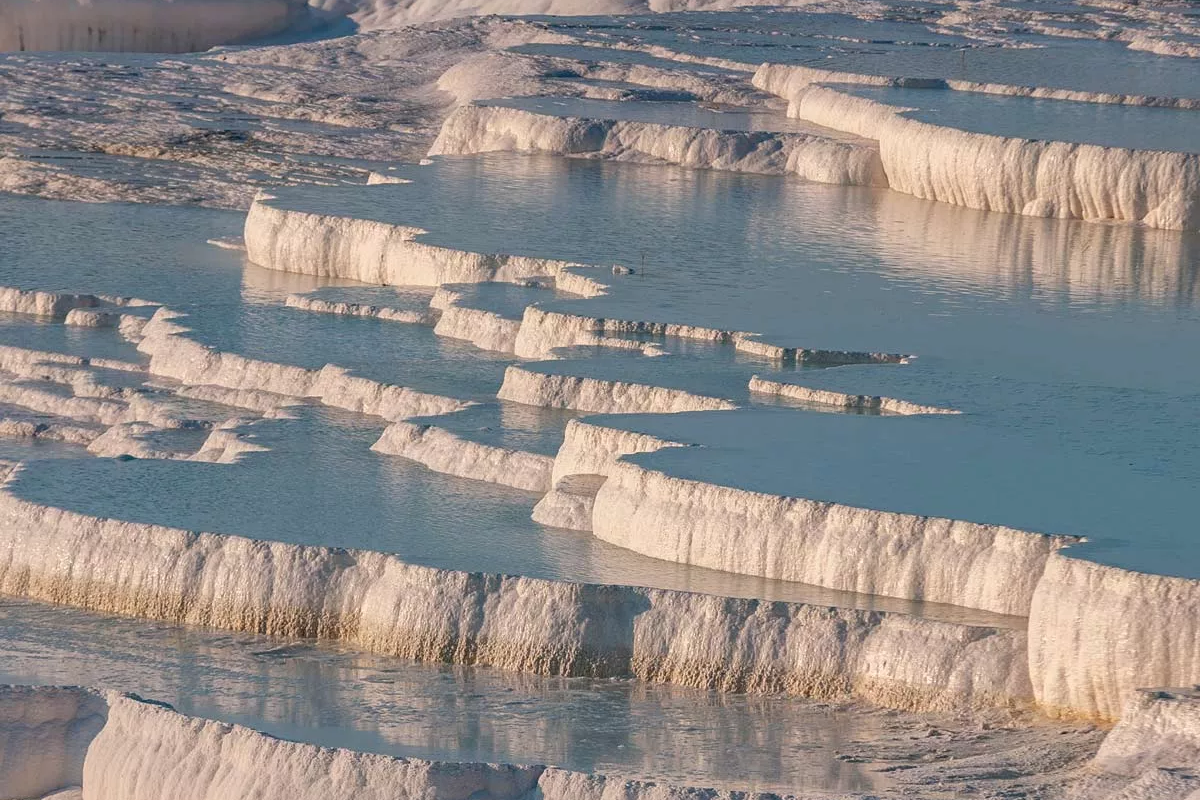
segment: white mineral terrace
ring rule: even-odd
[[[986,210],[1046,217],[1140,222],[1152,228],[1200,230],[1200,139],[1192,138],[1192,152],[1162,152],[1049,141],[1034,141],[965,131],[909,119],[898,109],[816,84],[807,68],[773,68],[767,65],[755,77],[755,85],[786,98],[789,116],[814,124],[808,132],[746,132],[667,125],[651,122],[584,117],[588,104],[564,102],[565,110],[556,112],[548,102],[527,108],[468,105],[453,112],[443,125],[429,155],[461,155],[501,150],[674,163],[685,167],[796,176],[814,181],[844,185],[884,186],[913,196]]]
[[[577,771],[539,764],[487,763],[373,755],[276,738],[247,727],[181,714],[169,706],[131,695],[72,686],[0,686],[0,723],[11,746],[0,753],[0,792],[13,797],[159,798],[165,791],[176,797],[216,799],[229,796],[351,798],[413,796],[523,798],[536,788],[538,796],[550,798],[604,798],[616,791],[623,797],[712,796],[712,789],[634,779],[617,774]],[[1087,798],[1118,796],[1180,796],[1196,787],[1196,777],[1182,766],[1193,762],[1200,744],[1196,730],[1197,702],[1193,692],[1147,690],[1132,701],[1126,718],[1104,739],[1073,796]],[[21,747],[36,740],[36,750]]]
[[[0,0],[0,800],[201,800],[434,797],[450,800],[849,800],[984,796],[1078,800],[1186,800],[1200,796],[1200,552],[1190,533],[1200,508],[1195,352],[1200,330],[1200,16],[1184,2],[790,1],[768,7],[738,0]]]
[[[878,140],[888,187],[914,196],[981,209],[1034,216],[1102,220],[1137,221],[1150,227],[1191,230],[1200,228],[1200,152],[1185,153],[1137,150],[1061,142],[1028,140],[956,130],[907,118],[893,107],[847,95],[829,87],[809,86],[788,95],[790,115]],[[770,72],[762,78],[764,86],[774,86]]]
[[[243,796],[270,798],[367,798],[437,796],[451,798],[603,798],[613,796],[640,798],[711,796],[789,798],[794,795],[721,791],[679,783],[646,781],[603,771],[584,772],[536,763],[487,763],[374,755],[275,738],[248,727],[186,715],[164,704],[147,701],[135,695],[66,686],[9,686],[0,687],[0,720],[6,736],[26,743],[35,734],[39,745],[36,751],[6,749],[1,757],[0,792],[12,797],[71,797],[154,800],[167,791],[174,797],[204,799]],[[1155,714],[1166,719],[1173,730],[1156,729],[1131,746],[1126,743],[1134,724],[1113,731],[1090,766],[1092,785],[1109,790],[1130,784],[1128,767],[1112,751],[1128,753],[1161,743],[1172,746],[1171,755],[1195,755],[1195,730],[1187,727],[1188,708],[1169,708],[1166,696],[1155,707],[1139,710],[1138,721]],[[1144,774],[1140,781],[1155,777],[1152,769]]]
[[[599,538],[658,558],[834,588],[1031,617],[1028,657],[1022,636],[998,648],[1007,633],[962,634],[946,639],[937,622],[837,611],[837,630],[861,628],[861,646],[836,633],[844,665],[803,666],[829,610],[792,608],[797,650],[776,641],[755,643],[746,630],[756,605],[716,623],[715,643],[733,626],[743,629],[737,654],[703,645],[692,606],[703,597],[598,587],[600,606],[571,588],[563,597],[565,618],[604,620],[572,643],[553,610],[564,585],[495,576],[476,588],[470,575],[409,566],[380,554],[357,552],[346,565],[322,550],[111,521],[8,498],[9,555],[3,585],[8,593],[103,610],[282,635],[321,635],[389,653],[559,674],[624,674],[691,685],[793,692],[818,696],[849,693],[908,708],[941,707],[951,703],[1036,703],[1048,713],[1116,718],[1129,691],[1148,683],[1182,683],[1196,668],[1193,653],[1164,643],[1191,623],[1196,581],[1147,576],[1055,555],[1069,540],[1002,527],[814,502],[677,478],[622,459],[625,454],[656,451],[670,440],[585,423],[571,422],[556,459],[479,443],[431,426],[399,421],[464,408],[462,403],[350,376],[336,368],[308,370],[215,351],[192,341],[179,315],[160,307],[146,324],[127,329],[149,356],[148,372],[190,385],[224,388],[226,403],[246,393],[301,398],[394,420],[374,449],[412,458],[436,470],[539,492],[570,492],[569,475],[600,476],[589,523],[576,517],[568,527],[589,528]],[[529,405],[611,411],[722,409],[732,405],[676,405],[694,396],[666,390],[569,378],[519,398]],[[50,402],[45,391],[12,395],[17,405],[104,425],[125,424],[127,401],[94,399],[113,406],[77,407],[86,397]],[[3,294],[10,307],[61,315],[76,298],[13,290]],[[82,361],[8,348],[7,368],[46,381],[44,362],[88,366]],[[69,575],[39,561],[37,552],[59,537],[74,553]],[[222,439],[216,430],[196,452],[203,460],[234,460],[238,438]],[[886,647],[891,625],[902,625],[904,653],[877,663],[853,649]],[[495,611],[466,626],[451,620],[466,591]],[[545,593],[534,619],[504,598],[513,579],[519,595]],[[1128,642],[1134,636],[1158,657],[1130,661],[1104,642]],[[185,571],[164,585],[157,555],[163,551]],[[116,552],[128,570],[116,584],[101,577]],[[449,601],[444,623],[429,614],[429,590]],[[603,632],[627,616],[634,622],[631,633]],[[535,376],[542,374],[511,365],[505,378]],[[1159,626],[1145,624],[1152,617],[1169,607],[1172,618]],[[141,587],[140,570],[148,569],[158,588]],[[168,428],[178,424],[151,411],[148,419]],[[913,636],[926,625],[940,632],[930,640]],[[270,576],[261,589],[248,593],[257,575]],[[415,601],[413,616],[391,613]],[[935,639],[951,647],[943,656],[931,644]]]
[[[869,142],[836,136],[832,131],[815,130],[811,133],[767,133],[726,131],[631,121],[551,116],[517,108],[490,106],[463,106],[447,119],[429,155],[458,155],[504,150],[551,153],[561,155],[592,155],[615,159],[661,161],[691,168],[714,169],[775,175],[793,175],[813,181],[846,185],[887,186],[876,148]]]

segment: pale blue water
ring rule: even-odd
[[[62,325],[61,321],[53,321],[25,315],[12,314],[0,312],[0,345],[12,345],[88,358],[105,358],[136,363],[143,363],[147,359],[137,352],[136,347],[121,337],[115,329],[90,329]]]
[[[276,303],[249,303],[229,308],[229,317],[197,313],[186,321],[198,340],[213,347],[259,359],[282,362],[313,369],[329,364],[340,365],[363,377],[433,393],[468,399],[492,398],[507,366],[513,359],[482,351],[468,344],[435,335],[431,326],[399,324],[391,321],[326,314],[282,307]]]
[[[323,286],[303,294],[331,302],[355,303],[365,305],[426,312],[434,292],[433,288],[423,287],[397,287],[368,285],[355,283],[348,283],[344,285]]]
[[[252,357],[316,369],[333,362],[365,377],[439,394],[484,399],[493,396],[509,360],[436,335],[430,327],[314,313],[283,307],[287,295],[331,284],[347,283],[286,274],[243,265],[243,254],[206,245],[206,240],[240,235],[244,219],[241,214],[200,209],[59,203],[12,198],[0,203],[0,227],[7,231],[0,253],[0,282],[22,288],[105,293],[146,298],[191,315],[185,320],[194,338],[206,344]],[[110,347],[92,333],[13,318],[17,327],[8,340],[0,323],[0,341],[85,355],[139,360],[136,349],[110,330],[105,335]],[[88,342],[87,348],[70,345],[76,339]]]
[[[700,458],[670,453],[671,469],[749,488],[1090,536],[1106,543],[1102,558],[1133,567],[1194,574],[1200,557],[1184,530],[1197,511],[1198,442],[1187,411],[1200,393],[1200,377],[1185,370],[1200,334],[1194,286],[1200,237],[1191,234],[983,214],[873,190],[822,186],[784,179],[545,158],[495,156],[444,161],[404,171],[416,184],[285,192],[278,204],[420,224],[434,243],[480,250],[637,265],[637,275],[611,276],[611,294],[594,300],[564,300],[531,290],[547,307],[596,315],[759,331],[778,344],[918,354],[915,365],[867,370],[860,387],[852,371],[800,371],[794,380],[844,375],[848,391],[878,391],[881,382],[919,375],[919,391],[888,392],[960,407],[971,413],[957,419],[859,419],[770,408],[705,417],[691,436],[715,442]],[[601,548],[587,536],[549,535],[527,521],[532,496],[432,475],[421,485],[416,466],[366,453],[379,423],[332,424],[325,412],[301,421],[264,424],[276,450],[235,467],[102,462],[31,470],[22,478],[23,493],[85,510],[236,533],[387,550],[441,566],[792,596],[793,588],[725,580]],[[124,207],[83,207],[75,219],[103,219],[122,234],[86,248],[66,236],[35,242],[2,265],[5,284],[130,292],[190,308],[200,338],[285,363],[344,362],[370,375],[481,397],[496,391],[505,361],[458,343],[436,341],[425,327],[327,317],[279,308],[283,296],[312,281],[244,266],[229,252],[186,245],[193,234],[215,235],[231,215]],[[547,369],[685,387],[740,398],[750,373],[772,374],[771,364],[726,349],[672,342],[673,355],[649,360],[585,348]],[[537,418],[514,427],[548,453],[563,419]],[[463,434],[497,442],[498,407],[475,424],[461,418]],[[11,200],[1,206],[15,223],[20,212],[53,217],[60,205]],[[231,497],[270,509],[252,520],[207,497]],[[175,218],[177,232],[168,237],[145,220]],[[690,425],[684,416],[661,424]]]
[[[455,303],[461,306],[489,311],[509,320],[520,320],[523,316],[526,306],[548,299],[571,297],[564,293],[560,293],[551,287],[528,287],[511,284],[497,283],[481,283],[479,284],[453,284],[446,287],[461,295]]]
[[[488,669],[424,665],[307,642],[175,627],[147,620],[121,618],[0,598],[0,683],[88,685],[130,692],[170,704],[183,713],[242,724],[287,739],[406,757],[545,764],[691,784],[783,791],[877,791],[891,783],[881,771],[887,756],[863,753],[865,764],[837,757],[886,731],[914,723],[893,713],[793,700],[710,693],[631,681],[543,678]]]
[[[562,442],[564,429],[568,421],[581,415],[570,410],[552,409],[504,401],[495,401],[475,405],[458,412],[433,417],[415,418],[412,422],[432,424],[472,441],[551,456],[556,454]]]
[[[786,345],[917,354],[911,367],[823,371],[848,391],[882,391],[882,383],[910,374],[923,390],[889,392],[971,410],[963,418],[857,420],[771,408],[703,418],[693,436],[722,440],[721,425],[736,426],[728,450],[658,455],[676,470],[714,481],[797,495],[1083,535],[1106,542],[1093,555],[1129,567],[1200,576],[1200,549],[1184,531],[1200,508],[1198,442],[1189,412],[1200,393],[1200,377],[1184,368],[1200,339],[1195,287],[1200,238],[1194,234],[981,213],[874,190],[820,186],[792,180],[578,161],[505,156],[441,161],[410,173],[419,183],[350,193],[288,193],[279,203],[421,224],[439,245],[593,262],[645,265],[635,276],[604,276],[614,285],[607,297],[542,303],[549,308],[620,318],[677,322],[762,332],[768,340]],[[716,358],[641,360],[627,371],[614,365],[619,356],[555,363],[550,369],[580,374],[635,375],[663,383],[740,391],[746,373],[767,373],[770,365],[729,353],[726,367]],[[686,416],[662,424],[688,425]]]
[[[944,619],[1019,628],[1022,620],[965,609],[880,598],[700,569],[651,559],[599,541],[589,534],[546,528],[529,520],[537,495],[492,484],[441,475],[404,459],[369,451],[383,429],[383,421],[331,409],[304,407],[293,409],[298,419],[266,421],[242,428],[270,451],[250,454],[235,466],[191,462],[81,458],[30,462],[10,487],[20,497],[95,515],[300,544],[366,549],[397,554],[409,563],[466,571],[524,575],[572,581],[641,585],[717,594],[902,611]],[[534,422],[565,424],[570,415],[538,413]]]
[[[676,12],[646,16],[628,15],[563,18],[548,17],[536,18],[553,29],[586,37],[597,42],[642,42],[670,47],[679,43],[681,52],[707,54],[700,47],[711,47],[738,54],[732,60],[751,61],[762,53],[851,43],[883,45],[939,47],[960,45],[965,41],[960,37],[934,32],[924,25],[905,22],[901,10],[897,19],[869,18],[775,8],[742,9],[736,12]]]
[[[817,59],[797,59],[783,63],[800,63],[831,70],[900,77],[928,78],[1024,86],[1039,86],[1069,90],[1157,97],[1200,98],[1200,66],[1192,59],[1174,59],[1128,49],[1121,43],[1056,39],[1034,48],[977,48],[962,50],[924,49],[920,51],[828,53]]]
[[[763,62],[795,64],[864,74],[996,83],[1149,96],[1200,98],[1200,68],[1195,59],[1165,57],[1130,49],[1120,42],[1051,37],[1018,30],[1003,35],[1008,46],[996,46],[958,36],[933,32],[922,19],[929,16],[918,4],[906,4],[911,10],[892,8],[889,19],[859,19],[844,15],[782,9],[755,10],[742,13],[683,13],[596,19],[545,19],[550,28],[587,37],[596,43],[663,47],[685,55],[722,58],[744,63],[750,71]],[[615,60],[631,58],[614,49],[586,60]],[[577,59],[584,55],[562,52]]]
[[[667,356],[645,357],[640,351],[609,348],[579,347],[555,351],[560,359],[522,365],[529,371],[551,374],[563,374],[652,386],[659,386],[727,400],[739,404],[748,404],[753,399],[748,390],[749,379],[756,374],[769,375],[775,378],[795,372],[794,368],[781,371],[772,361],[739,353],[732,346],[711,344],[706,342],[642,337],[647,341],[670,343]],[[802,374],[809,374],[814,369],[804,369]]]
[[[416,186],[286,191],[279,204],[423,225],[437,244],[593,262],[637,267],[603,298],[581,301],[543,290],[495,286],[466,287],[465,304],[519,319],[526,303],[589,314],[757,331],[781,345],[917,353],[911,366],[785,370],[727,347],[667,339],[665,359],[583,347],[531,368],[683,388],[748,404],[735,412],[611,418],[608,423],[706,445],[636,458],[684,477],[845,503],[1088,535],[1095,541],[1075,553],[1124,566],[1200,578],[1200,548],[1189,532],[1200,508],[1200,375],[1188,369],[1200,340],[1196,285],[1200,236],[984,214],[883,193],[759,177],[497,155],[404,169]],[[563,680],[424,666],[303,643],[193,630],[0,600],[0,681],[108,685],[172,702],[183,711],[250,725],[278,736],[396,755],[541,762],[693,783],[801,791],[881,791],[887,782],[853,757],[884,728],[911,725],[907,719],[771,698],[751,699],[628,683]],[[384,422],[306,405],[295,416],[243,427],[270,450],[233,465],[92,459],[75,447],[0,439],[0,458],[28,463],[13,489],[23,496],[90,513],[302,543],[377,549],[433,566],[888,609],[977,624],[1021,625],[989,614],[841,593],[666,564],[529,521],[534,495],[443,475],[369,450]],[[432,421],[470,439],[551,455],[572,413],[526,407],[493,398],[509,359],[435,336],[429,327],[312,314],[282,307],[289,292],[312,292],[329,299],[422,309],[429,294],[270,273],[203,242],[240,233],[242,215],[208,210],[51,203],[0,196],[0,285],[137,295],[183,310],[197,340],[248,356],[316,368],[332,362],[369,377],[481,403]],[[1012,41],[1047,45],[1031,50],[985,47],[908,22],[925,4],[908,2],[877,21],[779,10],[542,21],[600,44],[658,45],[697,56],[804,64],[866,73],[1043,85],[1098,91],[1200,97],[1197,63],[1130,51],[1118,42],[1073,42],[1017,32]],[[1195,127],[1186,114],[939,94],[910,95],[937,104],[919,113],[1018,135],[1195,150]],[[776,407],[745,392],[751,374],[851,392],[879,393],[961,408],[961,417],[885,418]],[[686,103],[629,104],[543,98],[513,102],[535,110],[733,129],[790,130],[795,124],[774,116],[718,113]],[[9,316],[0,320],[0,342],[96,357],[144,360],[113,331],[85,331]],[[222,132],[331,133],[327,126],[216,111],[220,94],[193,105],[188,123]],[[539,44],[525,52],[671,67],[736,81],[749,75],[630,51]],[[74,154],[80,174],[137,180],[138,160]],[[136,79],[157,57],[114,56],[112,80]],[[179,402],[205,420],[235,413],[206,403]]]
[[[914,109],[904,115],[926,122],[970,131],[1018,138],[1075,142],[1122,148],[1200,153],[1200,115],[1195,111],[1001,96],[979,93],[941,90],[835,85],[839,91],[891,105]]]

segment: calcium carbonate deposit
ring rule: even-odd
[[[1200,791],[1200,457],[1195,360],[1200,328],[1200,17],[1189,2],[744,0],[0,0],[0,800],[165,800],[443,798],[447,800],[910,799],[1186,800]]]

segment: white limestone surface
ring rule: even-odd
[[[193,386],[171,384],[168,390],[181,397],[222,404],[233,407],[253,411],[268,417],[274,417],[286,414],[287,407],[299,404],[300,400],[294,397],[255,389],[234,389],[206,384]]]
[[[598,475],[607,477],[615,467],[618,457],[636,453],[653,452],[666,447],[681,447],[687,445],[634,431],[629,431],[579,419],[570,419],[565,428],[563,441],[555,458],[552,477],[555,484],[572,475]]]
[[[254,797],[275,800],[370,800],[435,797],[456,800],[476,798],[518,798],[534,788],[542,767],[405,759],[280,740],[242,726],[184,716],[170,708],[131,697],[110,694],[107,723],[88,748],[83,767],[83,788],[85,800],[225,800]]]
[[[8,723],[17,715],[38,726],[28,743],[43,746],[13,749],[0,777],[0,792],[6,796],[54,800],[219,800],[254,797],[263,800],[398,800],[525,800],[535,797],[547,800],[799,800],[799,796],[767,794],[741,789],[717,789],[609,772],[580,772],[541,764],[487,763],[387,756],[280,739],[245,726],[186,715],[165,704],[114,691],[105,693],[76,687],[0,686],[0,706]],[[8,730],[19,736],[31,732],[19,722]],[[11,788],[33,790],[34,794],[7,794]],[[867,798],[855,792],[845,798]]]
[[[400,456],[420,463],[437,472],[504,485],[523,490],[544,493],[551,489],[552,457],[529,452],[490,445],[465,439],[445,429],[432,425],[400,421],[391,423],[372,447],[377,452]]]
[[[649,356],[654,345],[638,343],[616,337],[645,336],[678,338],[733,346],[736,350],[785,363],[824,365],[903,363],[911,357],[903,354],[789,347],[765,341],[753,332],[720,329],[684,323],[599,317],[546,309],[531,305],[525,309],[514,345],[514,353],[521,358],[540,359],[553,358],[555,348],[577,346],[641,347]],[[556,278],[556,288],[586,297],[605,295],[610,287],[575,268],[562,271]]]
[[[521,358],[551,358],[556,348],[600,344],[608,337],[615,335],[647,335],[676,337],[716,343],[732,343],[748,334],[682,324],[605,318],[547,310],[537,306],[528,306],[525,310],[514,344],[513,352]],[[575,273],[566,270],[556,281],[561,290],[565,278]]]
[[[570,475],[558,481],[535,506],[531,515],[533,520],[541,524],[568,530],[590,532],[593,526],[591,522],[595,496],[605,478],[600,475]]]
[[[554,276],[554,286],[558,291],[586,298],[602,296],[606,293],[607,285],[594,278],[595,270],[588,270],[593,274],[586,274],[581,268],[585,265],[574,265],[574,269],[565,269]]]
[[[545,372],[511,364],[506,370],[503,383],[497,395],[500,399],[548,408],[557,408],[596,413],[670,413],[707,410],[728,410],[738,407],[732,401],[693,393],[685,390],[628,382]]]
[[[1189,686],[1200,681],[1200,580],[1135,572],[1077,558],[1065,551],[1050,558],[1034,595],[1030,612],[1030,673],[1039,704],[1047,713],[1117,720],[1137,689],[1160,686]]]
[[[0,414],[0,436],[18,439],[32,439],[44,441],[53,441],[87,446],[103,433],[102,428],[73,424],[56,420],[48,420],[40,415],[15,413],[7,411]]]
[[[481,349],[502,353],[514,353],[522,322],[516,319],[510,319],[491,311],[449,303],[444,309],[434,331],[436,335],[468,341]]]
[[[245,454],[265,451],[269,449],[254,442],[249,434],[239,431],[238,426],[244,421],[234,419],[214,428],[201,446],[189,459],[195,461],[224,464],[237,463]]]
[[[1117,724],[1105,739],[1092,761],[1093,768],[1116,775],[1135,777],[1154,769],[1195,768],[1200,762],[1200,692],[1195,688],[1181,689],[1139,689],[1133,693]]]
[[[10,380],[0,375],[0,401],[37,412],[88,424],[111,426],[126,423],[148,422],[160,428],[187,428],[202,427],[199,421],[183,417],[149,395],[133,391],[126,392],[118,396],[110,395],[99,397],[82,394],[65,394],[50,382],[33,380]]]
[[[0,345],[0,370],[26,377],[40,378],[47,375],[49,379],[67,383],[77,383],[75,379],[63,377],[69,375],[78,375],[78,370],[61,370],[60,367],[84,367],[88,366],[122,372],[145,372],[146,368],[139,364],[112,359],[83,357],[10,345]],[[85,377],[82,382],[89,381]]]
[[[0,7],[0,51],[85,51],[177,53],[204,50],[217,45],[274,33],[293,25],[303,16],[307,4],[298,0],[6,0]]]
[[[1200,100],[1193,98],[1139,95],[1114,92],[1096,92],[1048,87],[979,82],[956,79],[921,78],[877,75],[830,70],[804,65],[764,63],[757,69],[752,83],[762,90],[786,99],[795,98],[808,87],[818,84],[842,83],[863,85],[939,89],[949,89],[999,95],[1109,104],[1185,109],[1200,109]]]
[[[150,355],[149,373],[193,386],[217,386],[236,394],[248,392],[247,401],[257,402],[273,394],[296,398],[313,397],[326,405],[391,420],[414,416],[430,416],[452,412],[467,407],[465,402],[351,375],[343,368],[328,364],[319,370],[252,359],[235,353],[219,351],[187,338],[168,310],[162,309],[151,323],[156,327],[138,344],[139,350]]]
[[[285,209],[272,205],[267,199],[257,198],[248,212],[244,235],[249,259],[260,266],[281,271],[328,277],[344,278],[380,285],[407,286],[436,286],[449,283],[473,283],[489,281],[514,281],[530,277],[555,275],[569,264],[556,260],[469,252],[431,245],[418,241],[421,229],[403,225]]]
[[[884,704],[915,709],[1026,704],[1031,701],[1023,631],[962,625],[897,614],[606,585],[579,584],[491,574],[465,573],[406,564],[396,557],[376,552],[301,546],[100,518],[23,501],[7,488],[0,491],[0,593],[96,610],[268,635],[322,637],[371,651],[426,661],[487,665],[535,674],[629,677],[728,691],[782,692],[821,697],[858,697]]]
[[[0,686],[0,798],[35,798],[81,784],[85,753],[90,742],[105,723],[107,709],[104,697],[97,693],[76,687]]]
[[[23,382],[68,387],[73,396],[99,398],[122,398],[126,393],[99,378],[96,372],[88,367],[100,367],[107,362],[102,359],[96,360],[14,346],[0,346],[0,374],[5,382],[17,384]],[[129,371],[140,371],[140,367],[130,364],[126,366],[137,367]]]
[[[13,287],[0,287],[0,312],[16,313],[58,318],[64,317],[73,309],[88,309],[100,305],[100,299],[93,295],[81,294],[65,294],[34,290],[23,290]]]
[[[245,237],[251,261],[270,269],[388,285],[441,286],[454,283],[507,282],[522,283],[539,278],[553,277],[558,290],[590,298],[606,293],[608,286],[589,275],[586,266],[560,260],[479,253],[425,244],[415,240],[425,231],[404,225],[282,209],[260,198],[251,208],[246,221]],[[471,341],[482,348],[534,359],[552,358],[554,348],[581,345],[621,346],[609,334],[650,334],[732,344],[737,350],[783,362],[822,365],[905,362],[905,354],[786,347],[761,340],[752,332],[722,330],[680,323],[641,320],[607,319],[527,307],[520,323],[487,311],[460,307],[440,293],[430,305],[443,313],[435,330],[442,335]]]
[[[118,400],[66,395],[43,383],[31,381],[0,381],[0,402],[23,407],[33,411],[83,422],[109,426],[136,419],[139,415],[128,404]]]
[[[167,447],[156,441],[155,435],[164,431],[161,427],[145,422],[129,422],[113,425],[88,444],[88,452],[96,456],[103,457],[131,456],[142,459],[179,459],[192,457],[195,446]]]
[[[285,301],[287,307],[306,311],[343,316],[364,317],[410,324],[432,325],[437,322],[437,315],[430,311],[413,310],[346,302],[331,301],[305,295],[288,295]]]
[[[1138,150],[1063,142],[1026,140],[959,130],[904,117],[898,108],[815,85],[789,98],[789,115],[877,140],[890,188],[919,197],[978,209],[1043,217],[1140,222],[1150,227],[1179,230],[1200,230],[1200,154]]]
[[[728,131],[632,121],[562,117],[505,107],[469,105],[458,108],[446,119],[429,155],[461,155],[495,151],[545,152],[563,155],[596,155],[617,160],[649,160],[687,167],[775,175],[794,174],[810,180],[841,185],[886,186],[886,180],[875,147],[870,141],[805,133],[780,133]]]
[[[457,800],[521,800],[532,797],[559,800],[789,800],[791,797],[651,781],[602,772],[578,772],[544,765],[431,760],[380,755],[283,740],[244,726],[181,714],[168,705],[117,692],[104,693],[76,687],[0,686],[0,721],[8,724],[5,733],[23,737],[18,748],[6,750],[0,777],[0,796],[53,800],[221,800],[253,797],[265,800],[395,800],[399,798]]]
[[[829,588],[962,606],[1018,616],[1027,615],[1046,561],[1058,549],[1074,540],[1069,537],[1049,536],[994,525],[882,511],[757,492],[679,478],[621,459],[608,471],[608,479],[597,495],[593,515],[593,534],[613,544],[665,560],[781,580],[797,581]]]
[[[807,387],[793,383],[774,381],[753,375],[749,383],[749,390],[755,393],[783,397],[801,402],[835,407],[851,411],[863,411],[902,415],[927,414],[957,414],[962,412],[951,409],[919,404],[896,398],[866,395],[856,395]]]

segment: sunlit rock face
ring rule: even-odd
[[[1199,56],[1197,27],[1171,3],[1044,11],[1037,2],[874,3],[796,0],[736,14],[727,0],[0,0],[0,191],[101,203],[0,200],[0,596],[0,681],[96,685],[98,689],[0,688],[0,800],[440,797],[445,800],[730,798],[745,789],[865,796],[1068,796],[1185,798],[1198,785],[1196,694],[1200,672],[1200,551],[1187,530],[1200,513],[1195,412],[1200,179],[1194,72],[1145,51]],[[287,699],[262,676],[290,670],[330,712],[353,706],[350,681],[295,667],[324,647],[329,656],[455,675],[493,670],[530,685],[703,693],[709,704],[856,709],[893,733],[846,736],[813,759],[832,774],[845,766],[922,790],[777,779],[747,756],[749,741],[786,765],[782,727],[698,709],[688,725],[618,709],[619,737],[582,722],[590,750],[576,748],[551,704],[503,699],[504,713],[544,718],[536,736],[466,709],[491,699],[463,690],[405,692],[392,667],[368,667],[351,680],[372,684],[346,726]],[[198,708],[203,676],[231,686],[228,647],[197,668],[168,666],[192,627],[248,650],[248,703]],[[79,621],[136,632],[138,669],[177,688],[97,664]],[[445,726],[450,694],[470,724],[420,754],[358,735],[398,727]],[[688,746],[689,731],[719,732],[742,774]],[[650,757],[629,776],[591,772],[619,750]],[[712,784],[650,764],[666,751]],[[41,609],[31,625],[8,611],[17,603]],[[504,736],[523,750],[469,749]],[[900,752],[884,770],[863,752]],[[85,56],[101,50],[192,55]],[[323,14],[347,27],[314,33]]]
[[[698,169],[714,169],[772,175],[794,175],[817,182],[846,185],[887,186],[887,181],[875,147],[870,142],[810,133],[739,132],[632,121],[550,116],[513,108],[465,106],[448,118],[431,150],[431,155],[456,155],[503,150],[546,152],[563,155],[586,154],[619,160],[655,160]]]
[[[79,688],[0,686],[0,796],[8,798],[40,797],[63,788],[80,785],[84,757],[92,740],[103,727],[107,716],[107,704],[101,694]]]
[[[1039,217],[1140,222],[1149,227],[1177,230],[1200,229],[1200,208],[1195,200],[1200,182],[1200,154],[1108,147],[1063,141],[1043,141],[972,132],[911,119],[899,113],[902,109],[806,82],[809,75],[780,78],[780,71],[762,70],[756,78],[759,85],[779,92],[788,99],[791,116],[877,140],[888,186],[894,190],[927,199],[979,209]]]
[[[115,52],[190,52],[279,32],[298,21],[307,11],[302,0],[7,0],[0,8],[0,51],[92,51]]]

